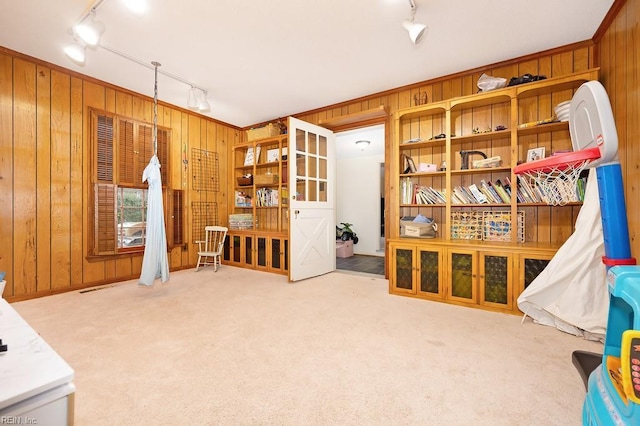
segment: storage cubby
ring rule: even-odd
[[[288,181],[288,135],[284,134],[251,141],[236,145],[233,149],[234,201],[230,209],[229,234],[222,260],[237,266],[265,269],[277,273],[287,274],[288,265],[283,259],[288,249],[288,200],[289,196]]]
[[[563,228],[554,231],[539,221],[552,215],[572,224],[581,202],[570,203],[565,207],[548,207],[535,187],[527,187],[513,172],[518,163],[526,161],[530,149],[544,148],[545,156],[572,149],[568,123],[554,121],[554,107],[559,103],[571,99],[576,89],[585,82],[598,79],[598,70],[588,70],[583,72],[451,99],[400,110],[394,114],[390,172],[391,176],[389,236],[391,259],[390,292],[418,297],[434,298],[430,293],[417,291],[417,284],[407,284],[407,279],[419,279],[418,275],[406,273],[409,253],[438,251],[444,270],[439,276],[440,286],[436,298],[450,302],[496,310],[517,312],[515,300],[521,291],[524,271],[516,262],[528,256],[551,258],[561,243],[572,233]],[[420,215],[433,218],[439,226],[436,239],[400,237],[400,219]],[[488,259],[487,265],[502,264],[503,274],[494,284],[486,287],[487,273],[481,263]],[[461,273],[453,264],[462,258],[470,263]],[[493,228],[486,230],[487,221],[493,223]],[[469,280],[464,283],[458,280],[457,275]]]

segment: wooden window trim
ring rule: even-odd
[[[92,201],[89,208],[89,217],[93,224],[88,235],[89,252],[86,257],[89,262],[140,255],[144,253],[144,246],[129,248],[118,248],[115,197],[118,187],[141,189],[148,190],[148,184],[142,182],[142,173],[153,153],[152,124],[127,118],[108,112],[90,109],[90,174],[92,181],[89,187],[89,196]],[[161,168],[167,249],[169,252],[173,247],[182,245],[184,238],[184,215],[183,211],[184,195],[183,190],[173,190],[169,188],[170,165],[169,148],[171,128],[158,127],[158,156],[164,167]],[[126,125],[132,138],[130,148],[134,156],[128,157],[132,164],[120,164],[121,149],[120,132]],[[113,214],[110,210],[109,201],[101,203],[97,192],[113,193]],[[111,235],[112,241],[96,238],[96,235]],[[132,167],[133,171],[126,170],[127,166]],[[113,220],[113,229],[108,225]],[[178,223],[173,222],[177,215]],[[121,179],[123,172],[127,175]],[[140,140],[139,134],[144,135]]]

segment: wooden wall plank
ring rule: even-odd
[[[51,69],[38,65],[37,70],[37,137],[36,160],[37,165],[36,188],[37,238],[36,242],[37,248],[36,272],[37,276],[37,292],[46,291],[51,289],[51,193],[51,139],[50,135],[51,123]]]
[[[54,70],[51,74],[52,78],[51,115],[51,199],[52,203],[51,214],[52,225],[51,234],[52,289],[61,289],[70,287],[70,243],[71,227],[70,204],[71,195],[70,174],[71,155],[70,125],[71,85],[70,76]]]
[[[86,224],[86,209],[84,209],[86,194],[87,194],[83,170],[84,159],[88,157],[85,147],[83,132],[83,126],[85,115],[83,105],[83,81],[77,78],[71,78],[70,129],[70,189],[71,195],[70,204],[71,224]],[[83,280],[83,270],[85,255],[83,250],[85,238],[85,228],[81,226],[71,226],[70,230],[71,258],[71,269],[70,286],[82,286]]]
[[[626,62],[630,70],[627,75],[629,91],[627,103],[626,138],[624,142],[626,155],[623,161],[626,165],[625,184],[627,209],[629,218],[629,229],[632,252],[636,257],[640,257],[640,155],[637,147],[640,140],[640,91],[640,45],[639,35],[640,23],[640,3],[636,1],[626,1],[626,24],[628,29],[625,33],[627,38],[626,54],[627,58]]]
[[[14,91],[15,101],[13,105],[14,123],[14,158],[20,158],[19,167],[14,168],[14,202],[13,206],[14,216],[14,271],[15,275],[14,290],[15,295],[29,294],[36,292],[36,216],[36,136],[37,132],[36,123],[36,65],[21,59],[15,59],[14,64]]]
[[[7,284],[3,293],[5,297],[14,295],[14,288],[15,278],[13,262],[14,230],[13,224],[14,218],[13,207],[14,203],[13,176],[13,122],[13,58],[4,54],[0,54],[0,205],[12,207],[0,209],[0,249],[0,270],[6,273],[5,277]]]

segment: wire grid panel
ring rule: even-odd
[[[451,214],[451,238],[454,239],[482,240],[482,231],[483,227],[482,220],[482,212],[474,211],[453,211]]]
[[[197,241],[205,241],[205,227],[212,225],[219,225],[218,220],[218,207],[217,202],[192,202],[191,205],[193,219],[192,226],[192,241],[195,245]]]
[[[511,211],[484,211],[482,220],[483,224],[483,230],[482,239],[486,241],[503,241],[510,242],[512,238],[511,230],[512,230]],[[524,226],[525,222],[524,217],[524,211],[517,211],[517,242],[524,242]]]
[[[194,148],[192,148],[192,160],[193,182],[192,186],[195,191],[215,192],[219,192],[220,188],[219,171],[219,166],[218,153]]]

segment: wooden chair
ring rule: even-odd
[[[205,226],[205,241],[196,241],[199,247],[198,252],[198,262],[195,270],[196,272],[202,267],[210,265],[214,265],[214,272],[216,272],[219,264],[221,264],[221,256],[225,239],[229,228],[220,226]]]

